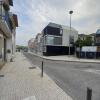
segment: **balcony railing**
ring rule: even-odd
[[[2,5],[5,9],[6,11],[10,10],[10,7],[8,6],[13,6],[13,0],[0,0],[0,5]],[[0,9],[1,9],[1,8],[0,7]]]
[[[13,29],[11,20],[9,14],[10,13],[6,13],[4,17],[4,19],[6,22],[11,32],[12,32]]]
[[[8,27],[11,33],[13,29],[11,21],[8,13],[6,13],[6,14],[2,16],[0,13],[0,20],[5,21],[6,22]]]
[[[11,20],[9,14],[9,12],[5,9],[3,4],[3,0],[1,0],[0,5],[0,19],[1,21],[5,21],[7,26],[12,33],[13,26],[12,28],[12,25]],[[5,25],[5,27],[6,27],[6,26]]]
[[[12,24],[13,27],[18,27],[18,20],[17,15],[10,12],[11,13],[9,13]]]
[[[10,9],[9,5],[9,1],[7,0],[0,0],[0,4],[2,8],[3,6],[5,10],[8,11]],[[1,9],[1,8],[0,7],[0,9]]]

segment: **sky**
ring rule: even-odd
[[[72,27],[74,27],[77,31],[78,29],[79,34],[83,33],[88,34],[95,33],[98,28],[100,28],[100,0],[13,0],[14,4],[14,6],[10,8],[12,12],[17,14],[18,16],[19,26],[16,31],[16,44],[19,45],[27,45],[28,40],[32,38],[35,38],[36,34],[41,32],[46,25],[50,22],[51,22],[63,25],[69,26],[69,11],[72,10],[75,12],[72,15]]]

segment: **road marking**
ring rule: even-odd
[[[36,100],[35,96],[33,96],[29,97],[22,100]]]
[[[92,73],[100,75],[100,70],[90,69],[85,69],[87,70],[83,70],[83,71]]]

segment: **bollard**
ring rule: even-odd
[[[42,60],[42,64],[41,73],[41,77],[43,77],[43,62]]]
[[[87,89],[87,100],[92,100],[92,89],[88,88]]]

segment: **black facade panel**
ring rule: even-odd
[[[47,47],[46,53],[42,53],[47,56],[61,55],[68,55],[69,53],[69,47],[61,46],[46,46],[46,49]],[[70,50],[71,50],[71,55],[74,54],[75,50],[74,46],[73,48],[72,46]]]
[[[51,35],[62,36],[62,34],[60,34],[60,28],[52,27],[48,26],[43,30],[43,34],[46,35]]]
[[[95,56],[95,52],[86,52],[86,58],[91,58],[89,59],[95,58],[96,54]]]
[[[96,34],[96,37],[100,37],[100,34]]]
[[[100,58],[100,52],[96,52],[96,58]]]
[[[96,46],[100,46],[100,43],[95,43]]]
[[[77,57],[82,58],[90,58],[88,59],[100,58],[100,52],[77,52],[76,55],[77,53]]]
[[[81,58],[85,58],[85,52],[76,52],[77,57]]]

